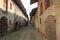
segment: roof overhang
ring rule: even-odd
[[[36,14],[37,10],[37,8],[36,8],[32,9],[32,11],[30,13],[30,19],[32,19],[32,17]]]
[[[37,0],[30,0],[30,4],[34,4],[35,3],[39,1]]]
[[[36,8],[32,9],[32,11],[30,13],[30,17],[34,16],[36,14],[37,10],[37,8]]]
[[[28,16],[26,10],[23,5],[21,1],[22,0],[13,0],[14,4],[15,2],[16,4],[22,11],[24,15],[28,18]]]

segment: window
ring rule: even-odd
[[[10,9],[12,9],[12,3],[10,3]]]
[[[8,0],[4,0],[3,5],[5,11],[7,12],[8,10]]]
[[[40,25],[41,23],[41,17],[40,19]]]
[[[46,7],[47,9],[50,5],[50,0],[45,0],[46,2],[45,1],[46,5]]]
[[[43,6],[41,2],[40,9],[40,17],[43,13]]]
[[[9,20],[9,24],[11,24],[11,20]]]
[[[6,0],[4,0],[5,5],[6,4]]]

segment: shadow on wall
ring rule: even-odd
[[[28,22],[28,20],[24,19],[24,18],[13,13],[4,11],[5,10],[0,9],[0,36],[5,35],[5,34],[13,31],[17,31],[15,30],[22,28],[20,27],[24,27],[27,26]]]

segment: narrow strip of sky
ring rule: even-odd
[[[29,18],[30,18],[29,14],[33,8],[37,7],[37,3],[35,3],[31,5],[30,4],[30,0],[21,0],[27,12]]]

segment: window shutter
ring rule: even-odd
[[[12,3],[10,3],[10,8],[12,11]]]

